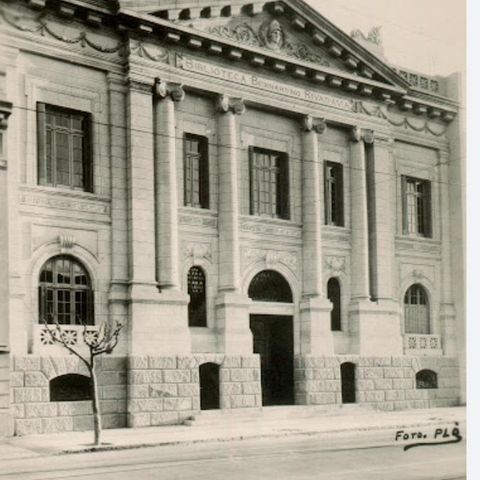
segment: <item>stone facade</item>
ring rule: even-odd
[[[222,409],[261,408],[269,380],[283,373],[257,350],[265,347],[251,331],[254,318],[281,317],[292,326],[286,347],[292,360],[293,396],[297,404],[341,405],[342,397],[341,363],[355,364],[356,403],[386,410],[451,405],[464,400],[465,333],[463,271],[464,157],[458,76],[432,78],[390,68],[384,57],[371,55],[300,0],[264,2],[201,2],[196,9],[175,1],[140,15],[128,0],[63,1],[57,10],[54,2],[0,2],[0,432],[15,434],[79,430],[91,426],[90,408],[86,402],[51,402],[50,381],[64,374],[86,374],[78,360],[47,341],[40,313],[40,272],[48,260],[63,255],[81,264],[89,276],[94,300],[94,324],[118,321],[125,325],[114,353],[99,361],[100,395],[105,427],[162,425],[181,422],[201,412],[200,367],[208,362],[219,366],[219,404]],[[90,120],[88,153],[92,171],[92,188],[45,185],[39,179],[41,125],[36,114],[42,104],[87,115]],[[278,153],[288,160],[283,188],[288,194],[287,216],[252,213],[251,154],[255,148]],[[185,134],[205,138],[208,145],[208,209],[186,205]],[[415,177],[430,184],[431,230],[428,235],[405,233],[404,178]],[[429,333],[413,334],[405,331],[404,294],[413,285],[420,284],[428,297]],[[201,268],[206,278],[205,327],[189,326],[188,271],[194,266]],[[253,280],[262,271],[275,271],[289,285],[289,301],[263,301],[248,294]],[[326,163],[342,168],[343,219],[339,224],[327,221]],[[339,330],[332,331],[328,281],[334,277],[341,287]],[[438,388],[416,389],[415,375],[426,368],[438,376]],[[85,350],[79,325],[64,325],[74,346]]]

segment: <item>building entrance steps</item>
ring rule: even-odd
[[[349,404],[351,405],[313,406],[302,405],[274,406],[270,406],[259,408],[229,409],[207,410],[202,411],[198,414],[184,421],[183,424],[189,426],[210,426],[226,424],[250,422],[263,422],[315,418],[320,416],[333,415],[348,414],[356,412],[361,413],[367,413],[373,411],[371,407]]]

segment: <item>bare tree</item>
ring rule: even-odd
[[[68,338],[56,319],[51,316],[52,323],[49,324],[45,318],[44,324],[53,342],[62,346],[71,353],[79,358],[86,366],[88,370],[91,382],[91,394],[94,425],[94,446],[100,445],[100,440],[102,428],[100,407],[98,395],[98,386],[95,368],[96,364],[96,358],[103,354],[112,352],[118,343],[118,337],[123,326],[120,322],[116,322],[113,326],[110,322],[105,322],[100,325],[98,331],[94,332],[88,330],[88,325],[80,319],[78,319],[83,326],[83,339],[88,348],[89,352],[88,356],[81,353],[74,348],[70,343]]]

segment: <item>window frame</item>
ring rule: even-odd
[[[413,283],[406,290],[403,298],[404,312],[404,333],[412,335],[432,335],[431,304],[428,293],[424,286],[419,283]],[[426,328],[410,328],[411,325],[419,326],[421,322],[425,322]],[[415,292],[416,303],[411,303],[407,303],[407,299],[411,302],[413,295]],[[422,304],[422,297],[424,298],[424,302]],[[425,318],[421,318],[423,314]],[[416,290],[414,293],[412,289]]]
[[[432,195],[431,180],[419,178],[407,175],[401,175],[401,182],[402,208],[402,230],[404,235],[421,237],[426,238],[432,238],[433,234],[432,223]],[[415,191],[420,185],[425,190],[422,192]],[[414,185],[414,191],[410,191],[410,185]]]
[[[40,270],[38,280],[38,288],[39,296],[38,300],[39,316],[39,323],[66,325],[95,325],[94,298],[94,292],[90,275],[84,265],[73,256],[61,254],[51,257],[45,262]],[[57,281],[59,273],[58,266],[61,260],[69,262],[69,269],[70,283],[64,283]],[[75,284],[75,272],[76,266],[86,279],[86,284]],[[78,305],[81,304],[80,310],[84,312],[84,318],[80,321],[76,320]],[[53,280],[49,281],[42,280],[43,273],[47,276],[49,271]],[[59,304],[63,304],[68,313],[60,312]],[[60,320],[58,315],[69,316],[68,322],[63,318]],[[63,296],[68,297],[68,301],[63,301],[60,297]],[[80,302],[77,301],[77,294],[79,294]],[[50,304],[53,312],[50,312]],[[48,268],[51,264],[51,270]]]
[[[207,277],[204,269],[198,265],[192,265],[187,272],[187,292],[190,297],[188,305],[188,326],[191,328],[203,328],[208,327],[207,296]],[[192,296],[190,277],[192,270],[196,270],[202,273],[203,287],[203,292],[196,296],[196,298],[199,302],[194,311],[192,302],[196,299]]]
[[[37,101],[37,184],[42,186],[94,193],[93,176],[93,157],[92,140],[93,136],[92,127],[92,114],[88,112]],[[68,150],[68,168],[69,182],[62,182],[58,180],[58,158],[54,153],[57,147],[57,140],[53,141],[54,135],[52,134],[51,146],[52,152],[49,160],[48,155],[48,131],[55,133],[62,133],[67,136]],[[75,185],[74,179],[75,173],[75,167],[73,138],[81,137],[81,145],[82,149],[81,160],[83,182],[81,186]],[[49,113],[54,116],[62,114],[70,116],[68,127],[54,125],[52,126],[47,123],[47,117]],[[74,128],[72,123],[75,116],[84,124],[82,129]],[[50,169],[51,182],[49,178],[48,169]]]
[[[184,132],[183,139],[183,180],[184,198],[183,203],[186,207],[206,209],[210,209],[210,197],[209,186],[210,182],[209,175],[209,141],[208,137],[188,132]],[[187,147],[189,141],[198,141],[198,202],[193,198],[194,194],[193,183],[194,182],[193,173],[195,169],[192,164],[195,160],[193,158],[193,152],[190,152]],[[190,176],[186,174],[189,170],[193,170]]]
[[[249,146],[249,209],[250,215],[285,220],[291,220],[290,203],[290,182],[289,157],[287,153],[255,146]],[[267,165],[262,167],[255,164],[257,159],[256,155],[264,155],[268,157],[276,157],[276,166]],[[262,179],[258,172],[263,170],[263,185],[268,185],[268,189],[261,189]],[[269,198],[269,202],[260,199],[262,193]],[[267,205],[269,211],[263,211],[262,205]],[[275,181],[272,180],[272,172],[275,176]]]
[[[343,174],[343,164],[331,161],[324,161],[324,215],[325,225],[341,227],[345,227],[344,210],[344,197]],[[334,173],[335,171],[334,177],[329,176],[328,174],[330,167]],[[332,192],[334,194],[336,202],[333,206]]]

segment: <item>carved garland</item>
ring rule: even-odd
[[[46,20],[46,14],[42,13],[34,18],[29,17],[25,15],[13,14],[6,11],[6,9],[0,7],[0,16],[4,19],[7,24],[20,31],[28,33],[38,33],[42,36],[49,35],[57,40],[70,45],[79,44],[83,48],[88,46],[97,51],[108,54],[116,53],[118,52],[120,56],[124,55],[123,43],[119,43],[112,47],[105,47],[90,40],[86,32],[81,32],[75,37],[70,38],[56,32],[48,24]],[[32,22],[32,25],[21,25],[22,21]]]

